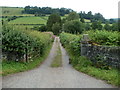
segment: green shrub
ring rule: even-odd
[[[82,33],[82,32],[84,29],[84,24],[82,23],[78,20],[71,20],[73,21],[68,21],[64,23],[63,30],[64,31],[68,33],[77,34],[78,33]]]
[[[12,59],[12,55],[13,55],[17,58],[14,59],[19,59],[19,60],[23,59],[23,57],[26,53],[29,57],[33,57],[38,55],[39,56],[43,54],[44,53],[44,49],[51,43],[53,38],[52,39],[52,34],[48,33],[42,33],[37,31],[27,30],[15,30],[11,27],[7,26],[3,26],[2,39],[2,49],[3,53],[5,53],[7,57],[8,60],[11,60]]]
[[[67,47],[75,54],[80,55],[80,45],[81,37],[83,36],[79,35],[75,35],[67,33],[61,33],[60,36],[61,44],[62,42],[63,46]]]
[[[95,42],[99,43],[101,45],[107,45],[120,46],[120,32],[114,31],[98,30],[94,31],[95,30],[92,30],[88,31],[83,32],[89,34],[89,35],[92,41],[93,40]]]

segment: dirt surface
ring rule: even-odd
[[[59,43],[59,39],[60,38],[56,37],[49,55],[42,65],[39,67],[35,69],[29,71],[17,73],[18,74],[7,75],[9,76],[5,76],[1,79],[3,80],[2,87],[5,88],[114,88],[114,86],[107,84],[103,81],[102,80],[98,80],[92,77],[77,71],[74,69],[72,67],[69,63],[69,57],[64,48],[60,45],[62,53],[62,63],[63,61],[62,67],[57,68],[53,68],[50,66],[52,61],[56,54],[57,47],[56,46],[56,40],[57,38]]]

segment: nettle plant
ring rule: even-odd
[[[103,30],[99,30],[93,31],[95,30],[91,30],[89,31],[83,32],[88,34],[89,34],[89,35],[92,41],[93,40],[95,42],[100,43],[98,44],[103,45],[116,46],[120,46],[120,32],[116,31],[109,31]]]
[[[81,37],[83,36],[79,35],[75,35],[67,33],[61,33],[60,36],[61,42],[63,45],[64,46],[69,47],[67,48],[71,49],[71,51],[75,54],[81,55],[80,54],[80,45]]]

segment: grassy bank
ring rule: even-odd
[[[120,86],[120,71],[116,69],[112,68],[107,69],[101,68],[99,68],[95,67],[95,66],[88,58],[81,56],[80,55],[80,50],[81,50],[80,46],[81,36],[77,35],[70,34],[66,33],[61,33],[60,36],[61,42],[62,44],[66,49],[69,55],[69,58],[70,62],[75,69],[81,72],[85,73],[98,79],[105,80],[106,82],[116,86]]]
[[[104,80],[108,83],[116,86],[120,86],[120,77],[119,79],[120,75],[120,72],[116,69],[110,68],[112,69],[107,70],[99,68],[97,68],[93,66],[92,65],[92,64],[88,58],[81,56],[76,56],[72,54],[71,54],[69,50],[66,50],[69,52],[70,60],[74,61],[78,61],[79,62],[75,65],[76,64],[73,65],[72,63],[73,66],[76,70],[87,74],[98,79]]]
[[[49,53],[52,46],[52,44],[46,48],[44,53],[42,57],[40,56],[41,57],[34,58],[34,60],[29,63],[16,62],[12,61],[8,62],[10,61],[3,61],[2,64],[2,75],[5,76],[9,74],[21,72],[25,71],[30,70],[37,67],[38,66],[40,66],[44,60],[45,60]]]

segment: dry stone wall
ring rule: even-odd
[[[90,43],[89,42],[90,39],[84,37],[89,37],[86,35],[84,35],[82,40],[81,43],[81,55],[88,57],[93,63],[101,62],[105,64],[106,65],[111,66],[117,68],[119,68],[120,70],[120,47],[114,46],[106,46],[94,45]]]

